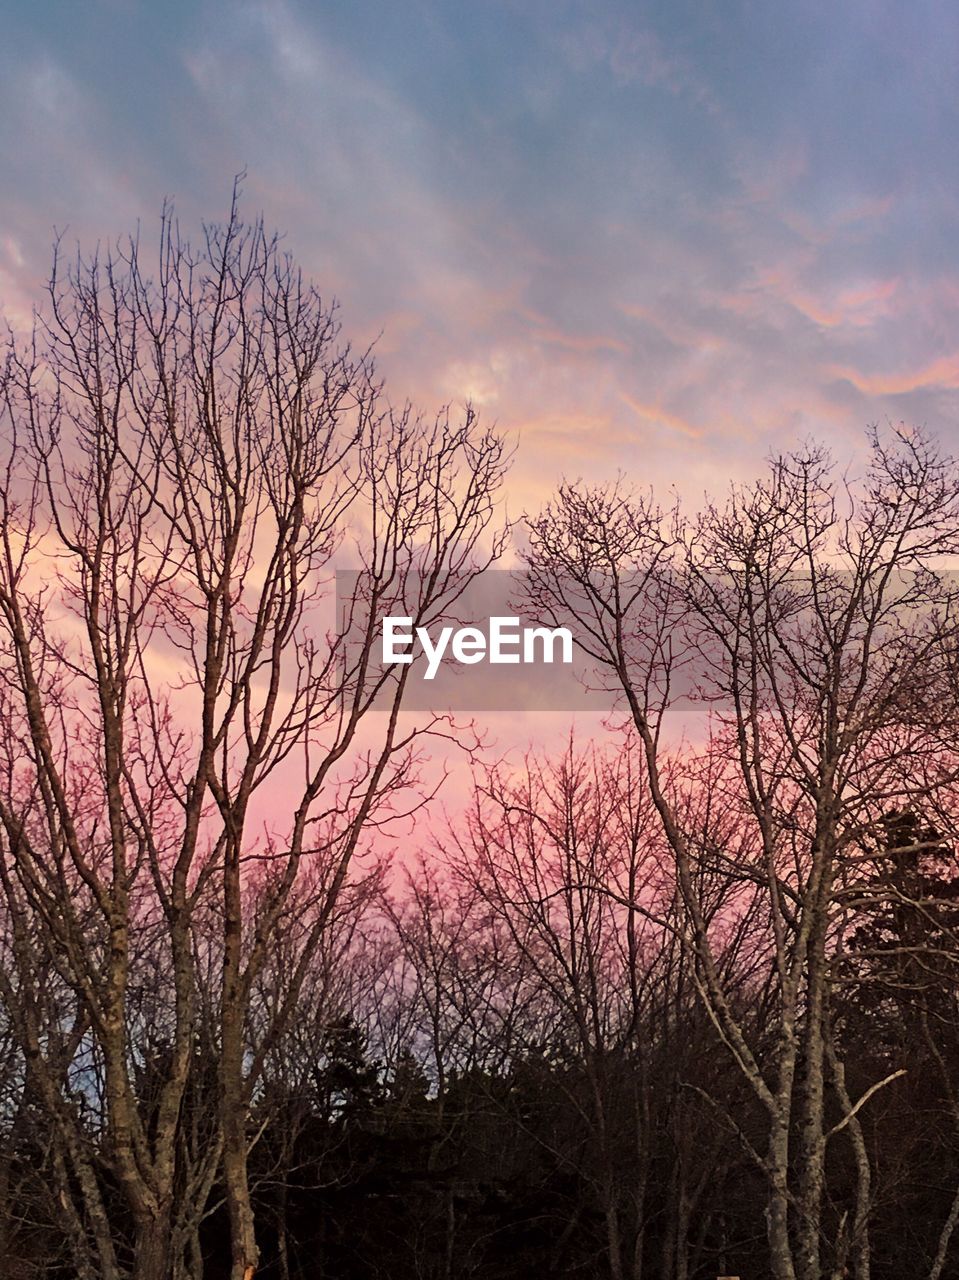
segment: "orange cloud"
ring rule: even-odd
[[[674,315],[661,312],[637,303],[630,302],[617,304],[620,311],[629,318],[638,320],[648,325],[678,347],[694,347],[700,350],[716,348],[722,344],[722,340],[702,326],[697,326]]]
[[[702,430],[680,416],[665,410],[658,405],[642,403],[627,393],[621,392],[620,397],[636,415],[645,421],[664,426],[674,431],[694,439],[699,439],[702,435]]]
[[[769,270],[761,274],[754,286],[724,295],[719,304],[726,310],[739,315],[753,315],[762,310],[763,301],[770,299],[790,308],[825,330],[846,327],[865,328],[891,313],[893,299],[900,285],[900,277],[861,283],[841,289],[830,295],[819,296],[797,285],[794,274],[780,270]]]
[[[898,289],[900,279],[896,278],[845,289],[839,292],[831,303],[813,297],[808,294],[783,292],[783,300],[824,328],[833,328],[846,325],[865,328],[889,313],[891,300]]]
[[[898,395],[932,387],[954,389],[959,388],[959,353],[939,357],[913,372],[894,374],[867,374],[846,366],[830,366],[828,371],[833,377],[845,379],[864,394],[873,396]]]
[[[532,332],[531,337],[536,341],[549,345],[557,346],[572,352],[582,354],[593,354],[600,351],[609,351],[628,354],[629,348],[627,344],[618,339],[601,335],[571,334],[563,332],[556,328],[542,328]]]

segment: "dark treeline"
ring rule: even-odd
[[[505,790],[486,786],[469,839],[410,867],[390,895],[371,880],[348,902],[317,961],[288,1032],[271,1050],[250,1109],[252,1192],[263,1274],[281,1277],[515,1277],[528,1275],[696,1277],[768,1275],[766,1175],[754,1153],[762,1146],[763,1117],[698,997],[672,885],[630,755],[570,751],[553,762],[534,763]],[[876,1079],[904,1070],[863,1108],[862,1142],[873,1176],[869,1206],[874,1277],[950,1275],[935,1269],[959,1184],[959,1132],[953,1088],[959,1066],[959,1018],[955,979],[959,884],[954,853],[909,813],[888,817],[884,846],[864,854],[863,882],[870,894],[846,943],[831,1006],[831,1027],[846,1066],[842,1089],[859,1099]],[[1,1180],[5,1275],[75,1277],[83,1196],[58,1152],[58,1138],[8,1029],[4,1041],[6,1130]],[[756,922],[735,906],[721,961],[739,1017],[761,1057],[775,1053],[773,994],[760,962]],[[101,1169],[103,1203],[122,1265],[132,1265],[135,1230],[112,1178],[95,1075],[79,1069],[75,1096]],[[156,1121],[160,1059],[168,1052],[155,976],[138,994],[136,1089],[147,1123]],[[832,1138],[821,1225],[824,1240],[843,1241],[857,1204],[857,1151],[846,1128]],[[228,1276],[230,1232],[216,1176],[190,1242],[192,1275]],[[214,1128],[216,1065],[199,1036],[180,1120],[192,1138]],[[279,943],[261,980],[264,1004],[280,998],[288,977]],[[504,838],[509,807],[530,814],[537,815]],[[717,904],[739,892],[729,876],[711,888]],[[844,1101],[826,1098],[827,1124],[842,1124]],[[641,883],[641,904],[630,910],[617,892]]]
[[[508,546],[497,503],[508,463],[502,439],[468,409],[429,420],[388,403],[370,357],[342,340],[337,315],[260,225],[242,225],[236,210],[192,249],[167,215],[152,276],[136,240],[98,259],[58,257],[33,335],[8,338],[0,391],[0,1257],[12,1280],[217,1280],[578,1276],[602,1279],[944,1280],[959,1269],[959,585],[959,468],[928,435],[904,427],[869,433],[857,472],[840,473],[815,445],[769,459],[760,479],[689,515],[621,485],[568,485],[522,529],[529,616],[569,628],[617,710],[601,739],[495,763],[450,715],[414,715],[406,698],[411,668],[379,663],[378,620],[390,614],[427,626],[453,616],[462,593]],[[470,752],[472,796],[448,822],[426,822],[433,750],[454,741]],[[326,609],[339,554],[355,572],[336,621]]]

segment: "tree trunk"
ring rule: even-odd
[[[170,1280],[174,1270],[173,1246],[170,1215],[168,1211],[146,1221],[139,1226],[136,1237],[136,1252],[133,1276],[133,1280]]]
[[[784,1118],[778,1118],[773,1122],[769,1146],[768,1169],[770,1184],[765,1214],[770,1255],[770,1267],[773,1280],[796,1280],[788,1228],[788,1124]]]
[[[246,1145],[245,1104],[242,1098],[236,1099],[232,1090],[225,1089],[223,1098],[224,1116],[224,1148],[223,1163],[224,1183],[230,1221],[231,1251],[231,1280],[252,1280],[257,1268],[259,1255],[255,1239],[254,1218],[249,1190]]]
[[[798,1201],[799,1211],[796,1224],[798,1280],[821,1280],[821,1221],[825,1166],[824,1105],[825,1026],[827,997],[826,947],[829,903],[832,886],[829,852],[821,847],[815,854],[813,889],[806,910],[814,913],[810,931],[807,970],[803,1073],[800,1090]]]

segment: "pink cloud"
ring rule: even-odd
[[[902,395],[921,389],[940,387],[959,390],[959,353],[953,353],[926,362],[916,369],[892,374],[869,374],[848,366],[831,366],[829,370],[833,377],[844,379],[865,394],[871,396]]]

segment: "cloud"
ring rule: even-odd
[[[959,389],[959,350],[950,355],[942,356],[915,369],[897,373],[866,374],[850,367],[836,366],[829,370],[834,378],[847,380],[858,390],[869,396],[900,396],[919,390],[939,388]]]
[[[246,206],[287,232],[287,244],[325,291],[341,298],[345,331],[362,344],[374,339],[390,393],[426,408],[471,398],[521,439],[510,490],[520,506],[571,467],[599,478],[623,467],[659,482],[702,485],[756,472],[765,453],[809,432],[851,443],[874,416],[915,409],[948,434],[957,408],[954,339],[959,288],[950,269],[958,178],[948,161],[955,112],[947,99],[946,50],[957,23],[940,6],[919,4],[908,23],[884,8],[882,24],[859,2],[828,18],[810,3],[773,16],[734,1],[719,16],[696,5],[630,7],[607,0],[598,5],[460,6],[428,0],[410,10],[373,2],[362,12],[322,2],[205,0],[166,19],[126,5],[53,27],[20,17],[17,63],[8,52],[1,91],[9,181],[0,199],[0,284],[7,309],[24,316],[44,277],[51,223],[70,220],[71,233],[94,237],[152,224],[164,194],[175,192],[185,226],[223,211],[233,173],[247,167]]]
[[[662,427],[693,439],[701,438],[703,431],[679,415],[667,411],[658,405],[641,403],[633,397],[624,392],[621,397],[635,415],[645,423]]]

